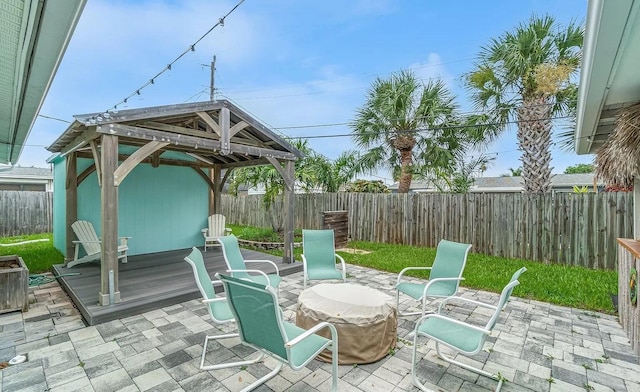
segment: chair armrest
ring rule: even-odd
[[[436,282],[451,281],[461,281],[466,279],[463,277],[454,277],[452,278],[438,278],[430,279],[425,286],[425,287],[423,291],[423,297],[425,297],[428,290],[431,285]]]
[[[332,339],[335,342],[337,336],[337,332],[335,328],[331,323],[327,322],[322,322],[317,324],[295,338],[285,343],[285,347],[290,348],[295,345],[299,343],[305,339],[319,330],[325,328],[329,328],[331,333]]]
[[[277,266],[273,261],[269,260],[245,260],[245,264],[252,263],[267,263],[271,264],[274,268],[276,272],[277,275],[279,275],[279,270]]]
[[[226,272],[233,274],[235,272],[257,273],[265,278],[267,282],[270,282],[266,273],[260,270],[257,270],[248,269],[244,270],[227,270]]]
[[[124,236],[122,237],[118,237],[121,245],[125,246],[127,245],[127,241],[131,238],[133,237],[129,236]]]
[[[402,269],[398,275],[396,285],[400,283],[401,278],[404,274],[406,272],[412,270],[430,270],[433,268],[431,267],[407,267],[403,269]]]
[[[414,328],[415,334],[415,339],[419,333],[419,326],[424,323],[427,319],[432,318],[436,318],[444,320],[467,328],[472,329],[485,334],[490,335],[491,331],[484,328],[461,321],[456,319],[439,314],[431,313],[420,318],[416,321],[415,330]]]
[[[202,303],[206,304],[216,302],[226,301],[228,299],[224,297],[215,297],[217,298],[203,299],[202,298]]]
[[[493,305],[478,301],[458,296],[451,296],[442,300],[438,308],[438,313],[440,313],[441,307],[442,309],[444,305],[450,301],[457,301],[464,302],[491,309],[495,310],[498,308],[494,305]]]
[[[346,265],[344,260],[341,256],[336,253],[335,256],[340,262],[342,266],[342,271],[343,279],[346,279]]]
[[[224,231],[224,235],[227,235],[231,233],[232,231],[232,229],[230,228],[225,228]]]
[[[75,241],[71,241],[75,244],[92,243],[102,244],[101,243],[101,241],[87,241],[73,240]]]

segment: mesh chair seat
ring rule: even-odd
[[[518,278],[527,269],[523,267],[514,273],[509,282],[503,289],[496,305],[489,304],[461,297],[451,296],[440,303],[436,314],[428,314],[417,320],[414,331],[412,362],[412,383],[422,391],[429,391],[417,376],[418,362],[418,336],[424,336],[435,341],[436,352],[441,359],[468,370],[499,381],[495,391],[499,391],[504,381],[504,377],[473,366],[469,363],[461,362],[443,354],[440,349],[441,344],[448,347],[463,355],[475,355],[481,351],[487,338],[495,326],[501,311],[504,309],[514,288],[519,284]],[[476,317],[470,316],[467,322],[452,317],[444,312],[445,305],[452,302],[460,302],[494,310],[489,319],[484,325],[477,325]]]
[[[426,283],[416,283],[404,282],[397,285],[396,289],[401,292],[405,294],[410,296],[416,300],[418,300],[422,298],[424,294],[424,290],[427,285]],[[426,296],[441,297],[446,297],[455,294],[455,291],[452,292],[451,285],[446,282],[433,282],[430,286]]]
[[[337,331],[334,326],[326,322],[320,323],[313,327],[306,330],[283,320],[282,311],[278,304],[276,290],[271,286],[229,276],[218,274],[219,279],[223,282],[229,303],[237,323],[241,342],[278,360],[278,365],[271,371],[247,387],[242,391],[249,391],[275,376],[285,363],[295,370],[299,370],[319,354],[326,349],[330,349],[332,353],[332,390],[337,390],[338,343]],[[331,340],[320,336],[316,332],[328,327],[331,335]]]

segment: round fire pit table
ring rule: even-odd
[[[363,364],[377,361],[387,355],[391,349],[395,347],[397,335],[397,312],[394,299],[390,296],[372,288],[355,284],[347,283],[334,284],[322,283],[311,287],[303,291],[298,298],[296,317],[296,323],[299,327],[307,329],[323,321],[331,322],[336,328],[338,333],[338,350],[339,364]],[[331,353],[326,350],[318,356],[322,361],[331,362]],[[330,338],[328,329],[323,329],[317,334]]]

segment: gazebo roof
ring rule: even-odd
[[[47,149],[62,156],[76,151],[80,157],[94,157],[96,144],[100,139],[101,134],[117,135],[119,145],[139,148],[152,142],[161,145],[155,154],[144,159],[148,163],[184,166],[212,167],[216,165],[225,168],[271,164],[270,160],[296,160],[302,156],[301,152],[237,106],[226,100],[179,104],[79,115],[74,116],[75,120]],[[168,151],[182,152],[186,154],[164,154]]]

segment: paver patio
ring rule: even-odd
[[[198,369],[204,334],[219,326],[212,323],[204,306],[195,300],[86,328],[78,312],[56,281],[30,289],[31,304],[28,313],[13,312],[0,315],[0,362],[6,361],[18,354],[28,354],[27,362],[0,370],[0,392],[27,391],[236,391],[267,372],[274,360],[244,368],[233,368],[206,372]],[[481,356],[464,360],[500,373],[507,378],[503,391],[640,391],[640,366],[616,317],[519,298],[517,288]],[[339,366],[339,391],[414,391],[410,375],[412,341],[403,339],[413,328],[416,317],[399,319],[398,344],[394,352],[374,364]],[[432,389],[444,391],[487,391],[495,388],[496,382],[437,359],[433,342],[421,338],[418,349],[422,358],[418,366],[419,375]],[[286,367],[280,374],[256,390],[261,391],[328,391],[330,386],[330,365],[314,360],[302,371],[295,372]],[[395,275],[348,264],[349,280],[377,288],[394,296]],[[285,317],[294,322],[297,296],[302,290],[302,273],[285,276],[280,291]],[[212,348],[207,357],[209,361],[220,362],[239,356],[251,355],[251,351],[232,338]],[[494,303],[498,294],[462,288],[462,296]],[[450,307],[462,318],[483,318],[486,314],[466,307]],[[400,306],[404,309],[418,304],[405,297]],[[234,324],[222,326],[225,331],[235,330]],[[526,282],[526,272],[520,280]]]

